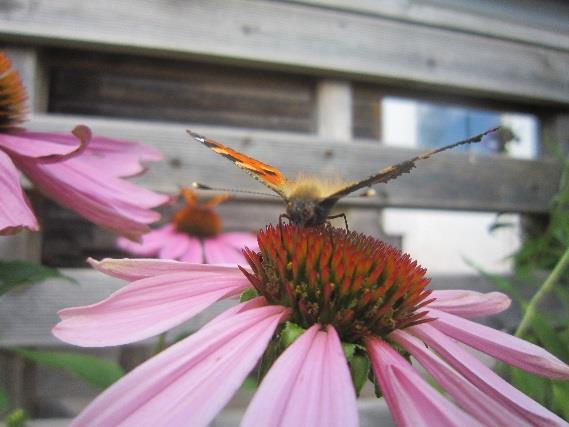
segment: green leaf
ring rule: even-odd
[[[6,427],[25,427],[28,417],[27,413],[23,409],[19,408],[14,410],[7,415],[4,420]]]
[[[12,289],[26,284],[39,283],[46,280],[56,278],[64,279],[73,283],[77,283],[75,280],[60,273],[58,270],[35,263],[24,261],[0,261],[0,296]]]
[[[528,373],[519,369],[513,368],[511,370],[511,381],[512,385],[538,402],[543,405],[545,402],[549,381],[545,379]]]
[[[244,390],[256,390],[258,386],[257,381],[256,379],[249,376],[247,377],[246,377],[241,386],[241,389]]]
[[[562,360],[569,360],[569,353],[560,339],[558,332],[555,331],[551,325],[546,322],[542,315],[536,312],[531,319],[531,327],[535,335],[539,341],[539,344]]]
[[[91,355],[68,352],[42,351],[18,349],[10,349],[14,352],[29,360],[41,365],[52,368],[61,369],[77,376],[83,380],[95,386],[102,388],[106,388],[119,379],[124,373],[122,369],[117,363],[99,358]]]
[[[7,390],[0,384],[0,413],[4,411],[9,407],[10,403],[10,401]]]
[[[555,381],[552,384],[552,391],[553,397],[552,406],[554,410],[562,416],[565,420],[569,420],[569,385],[567,382]]]
[[[305,332],[303,328],[296,324],[292,322],[286,322],[281,332],[281,343],[284,349],[288,348],[293,342]]]
[[[370,362],[368,357],[365,352],[358,351],[353,356],[349,364],[352,379],[355,390],[358,397],[361,391],[361,390],[367,381],[370,369]]]

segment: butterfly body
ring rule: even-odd
[[[494,132],[499,128],[494,128],[472,137],[440,148],[431,150],[409,159],[383,169],[377,173],[359,181],[350,183],[340,182],[328,182],[315,178],[301,176],[295,180],[289,180],[276,168],[240,153],[215,141],[190,131],[187,131],[194,139],[233,162],[237,166],[278,194],[286,202],[286,212],[283,216],[287,217],[291,223],[299,226],[308,227],[322,225],[329,219],[331,210],[340,198],[344,197],[353,192],[380,183],[385,183],[396,178],[404,173],[408,173],[414,168],[417,161],[426,159],[435,154],[460,145],[480,142],[485,135]]]

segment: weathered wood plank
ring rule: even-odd
[[[291,2],[330,8],[356,13],[370,14],[426,25],[506,39],[515,40],[547,47],[569,50],[569,4],[553,0],[533,0],[521,2],[517,0],[502,0],[498,2],[491,2],[476,0],[439,0],[435,2],[427,0],[387,0],[382,1],[370,0],[352,0],[348,2],[341,0],[291,0]]]
[[[569,72],[569,52],[463,32],[424,26],[378,16],[368,16],[289,3],[258,1],[209,1],[164,3],[148,1],[134,3],[130,0],[105,0],[94,2],[70,0],[51,1],[11,0],[0,7],[0,37],[7,41],[23,41],[41,44],[87,47],[125,52],[142,52],[151,55],[202,59],[347,77],[359,80],[387,81],[406,86],[431,85],[446,90],[483,94],[493,98],[505,98],[534,103],[569,104],[566,76]]]
[[[315,93],[316,79],[298,75],[188,62],[95,53],[82,53],[66,50],[52,49],[43,56],[45,68],[51,77],[49,112],[117,117],[155,121],[186,122],[301,132],[315,132]]]
[[[490,211],[545,212],[557,190],[560,173],[560,166],[553,160],[526,161],[497,156],[466,155],[452,152],[442,154],[419,164],[413,172],[385,185],[376,186],[377,196],[369,199],[345,199],[344,204],[365,207],[402,207]],[[157,147],[164,153],[166,161],[153,165],[149,172],[137,181],[160,191],[177,192],[180,185],[186,185],[198,180],[214,187],[246,189],[268,193],[264,187],[219,156],[193,141],[185,133],[186,126],[117,120],[108,120],[80,117],[61,117],[50,115],[36,115],[29,124],[30,128],[48,131],[64,131],[79,123],[89,124],[99,134],[135,140]],[[287,176],[295,177],[298,172],[334,178],[341,176],[348,180],[360,178],[415,155],[418,151],[380,145],[376,142],[330,143],[316,137],[304,135],[200,126],[194,129],[261,160],[281,168]],[[256,201],[275,204],[275,198],[261,198]]]
[[[75,279],[81,284],[77,285],[58,280],[52,280],[41,284],[20,288],[0,297],[0,346],[52,345],[56,346],[64,345],[51,335],[51,328],[58,322],[57,311],[66,307],[89,304],[99,301],[124,285],[124,281],[112,278],[91,269],[62,269],[63,273]],[[431,286],[435,289],[469,289],[487,292],[495,290],[494,286],[479,276],[453,275],[437,275],[432,277]],[[204,312],[198,315],[182,326],[176,328],[169,336],[175,336],[179,333],[196,330],[219,313],[236,303],[236,300],[227,300],[216,304]],[[515,308],[502,315],[487,320],[497,327],[512,327],[517,323],[519,313]],[[155,342],[151,338],[147,343]]]

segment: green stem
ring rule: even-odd
[[[155,355],[159,353],[166,348],[166,338],[167,332],[163,332],[165,333],[160,334],[154,348],[153,354]]]
[[[529,302],[527,306],[523,317],[515,333],[515,336],[520,337],[524,335],[529,327],[536,312],[537,306],[543,297],[551,290],[558,280],[565,269],[569,264],[569,247],[568,247],[540,288],[534,295]]]

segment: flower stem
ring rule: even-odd
[[[526,333],[528,328],[529,328],[535,314],[537,306],[543,297],[551,290],[558,280],[565,269],[569,264],[569,247],[568,247],[551,272],[539,289],[532,297],[527,306],[523,317],[515,333],[515,336],[520,337]]]

